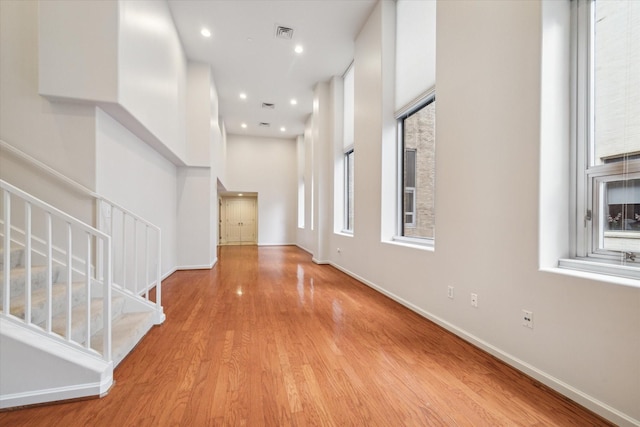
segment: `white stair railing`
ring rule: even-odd
[[[161,268],[160,264],[161,254],[161,229],[137,215],[99,196],[96,200],[99,219],[99,224],[98,228],[112,236],[113,281],[119,288],[128,293],[143,297],[150,304],[155,305],[156,315],[162,318],[163,314],[161,302]],[[155,287],[155,302],[150,298],[150,290]]]
[[[91,348],[91,337],[94,332],[91,327],[91,298],[98,292],[102,298],[103,322],[102,327],[104,331],[101,357],[108,362],[112,361],[111,346],[112,342],[111,325],[111,291],[112,287],[111,266],[111,237],[4,181],[0,180],[2,211],[3,262],[2,311],[1,316],[10,321],[20,323],[39,333],[44,334],[93,354],[98,353]],[[34,253],[43,258],[46,269],[44,281],[45,307],[45,319],[37,325],[32,322],[32,257]],[[22,287],[16,280],[15,291],[18,296],[21,290],[24,294],[24,315],[18,316],[11,313],[12,284],[11,279],[11,254],[16,245],[24,250],[24,271],[25,277]],[[64,312],[66,320],[64,332],[53,330],[52,293],[55,269],[65,269],[63,274],[67,297]],[[86,319],[86,330],[83,337],[77,339],[72,336],[71,329],[73,318],[72,290],[73,283],[79,279],[84,283]],[[40,220],[37,225],[44,234],[44,250],[35,249],[32,244],[36,239],[33,233],[35,210]],[[66,247],[57,251],[65,254],[62,260],[56,258],[54,248],[62,242],[54,242],[54,228],[58,229],[57,235]],[[104,274],[100,277],[95,274],[94,264],[103,265]],[[81,271],[74,266],[74,259],[78,259],[84,267]],[[64,226],[55,228],[54,221]],[[74,245],[78,241],[85,244]],[[24,216],[15,214],[23,212]],[[95,256],[99,251],[100,257]]]
[[[148,305],[153,306],[156,324],[162,323],[165,318],[161,301],[161,229],[150,222],[102,196],[60,173],[54,169],[0,139],[0,148],[55,178],[69,188],[83,195],[93,198],[96,203],[98,215],[96,223],[96,228],[110,236],[112,240],[112,261],[110,273],[116,286],[126,292],[144,299]],[[98,275],[102,277],[105,273],[98,264]],[[150,292],[155,286],[155,298],[151,297]],[[142,281],[144,286],[139,286]]]

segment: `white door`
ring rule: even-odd
[[[248,198],[235,198],[226,200],[226,239],[227,243],[238,244],[256,244],[256,199]]]

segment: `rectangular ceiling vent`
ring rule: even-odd
[[[275,104],[271,103],[267,103],[263,102],[262,104],[262,108],[265,109],[275,109]]]
[[[270,127],[270,123],[264,122],[260,122],[259,125],[259,127]]]
[[[278,38],[285,39],[289,40],[292,39],[293,33],[294,30],[291,28],[278,25],[276,25],[275,37]]]

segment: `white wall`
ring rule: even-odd
[[[217,242],[217,225],[211,209],[211,199],[216,200],[215,187],[211,189],[211,168],[179,167],[178,172],[177,192],[178,232],[178,268],[182,269],[203,268],[211,268],[215,261],[215,252],[211,252],[211,241]]]
[[[296,150],[296,141],[292,139],[283,139],[252,137],[237,135],[227,135],[227,178],[226,187],[229,191],[252,192],[258,192],[258,245],[294,244],[296,240],[297,187]]]
[[[103,111],[98,108],[97,115],[96,152],[96,191],[105,197],[123,206],[161,228],[162,232],[162,258],[161,271],[163,276],[173,271],[177,263],[177,175],[176,166],[170,162],[142,141]]]
[[[217,93],[209,66],[195,64],[189,69],[166,2],[88,1],[79,6],[74,2],[2,2],[1,76],[2,82],[0,138],[64,174],[153,222],[163,229],[162,272],[166,274],[177,267],[177,238],[181,224],[193,224],[191,213],[177,221],[177,212],[206,212],[202,225],[207,231],[194,234],[204,239],[201,251],[185,260],[187,252],[181,251],[185,265],[209,265],[214,261],[217,239],[217,201],[217,171],[209,166],[224,169],[225,140],[219,125]],[[90,198],[75,193],[3,151],[1,177],[91,224],[95,223],[94,205]],[[201,170],[184,172],[178,194],[176,166],[208,168],[206,184],[202,183]],[[190,108],[187,143],[186,109]],[[68,99],[82,100],[80,105]],[[187,88],[192,94],[187,101]],[[186,247],[194,247],[192,239]]]
[[[640,289],[587,279],[539,271],[538,248],[540,196],[540,159],[542,2],[465,1],[437,3],[437,73],[436,243],[434,252],[391,243],[383,226],[389,218],[379,212],[396,201],[387,197],[391,184],[382,165],[390,146],[395,146],[393,123],[394,98],[388,94],[395,80],[389,78],[390,33],[395,21],[393,2],[380,2],[356,39],[356,104],[355,144],[357,155],[355,172],[356,212],[354,237],[345,237],[327,229],[321,232],[331,235],[330,262],[584,405],[624,426],[640,421]],[[534,330],[520,326],[521,309],[534,311]],[[472,308],[468,299],[471,292],[479,294],[479,308]],[[447,286],[455,286],[455,299],[447,299]]]
[[[313,210],[313,141],[311,127],[312,118],[310,115],[305,124],[305,131],[301,138],[297,144],[297,159],[302,168],[301,174],[304,181],[304,199],[302,202],[304,206],[304,228],[297,228],[297,245],[314,254],[316,250],[316,237],[313,232],[314,227],[313,222],[314,219]]]
[[[38,2],[0,1],[0,139],[15,147],[91,189],[95,187],[95,147],[91,142],[95,134],[94,108],[86,105],[77,105],[52,102],[38,95]],[[41,199],[85,221],[91,221],[94,213],[93,204],[90,199],[77,192],[70,192],[64,184],[59,183],[20,160],[3,151],[0,155],[0,177]]]
[[[217,180],[213,166],[217,163],[213,153],[217,150],[214,144],[221,139],[217,122],[217,95],[213,83],[210,66],[201,63],[189,62],[188,66],[187,105],[187,152],[188,166],[178,168],[177,208],[178,212],[178,265],[179,269],[200,268],[211,268],[216,259],[216,248],[218,236],[217,217]]]
[[[187,70],[187,127],[187,145],[186,158],[189,166],[212,166],[211,160],[212,140],[211,132],[213,127],[212,118],[217,119],[217,113],[212,112],[212,91],[216,90],[212,85],[211,67],[209,65],[190,61]],[[217,109],[217,94],[214,101]]]
[[[139,137],[177,165],[184,165],[187,161],[186,126],[186,103],[187,61],[167,3],[153,0],[128,1],[118,0],[89,0],[81,2],[63,0],[54,2],[39,1],[39,55],[40,93],[45,96],[82,101],[97,104],[126,126]]]
[[[118,79],[119,83],[118,97],[120,104],[180,159],[186,159],[186,139],[185,122],[187,61],[167,3],[151,0],[119,1],[120,10]]]
[[[312,149],[313,163],[313,207],[314,227],[313,232],[315,243],[313,262],[323,263],[328,261],[329,251],[328,240],[330,236],[324,231],[333,228],[333,186],[333,157],[332,142],[334,138],[332,130],[333,120],[330,107],[333,103],[333,99],[330,95],[329,84],[324,81],[315,85],[312,119],[311,124],[311,132],[313,143]]]
[[[79,2],[71,0],[60,0],[55,2],[42,1],[33,3],[39,6],[39,17],[38,50],[40,65],[39,81],[41,94],[59,97],[108,102],[117,102],[118,92],[118,27],[119,9],[117,1],[89,0]]]

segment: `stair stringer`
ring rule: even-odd
[[[109,362],[47,336],[31,330],[26,325],[21,325],[0,317],[0,409],[79,398],[104,396],[113,384],[113,363]]]

